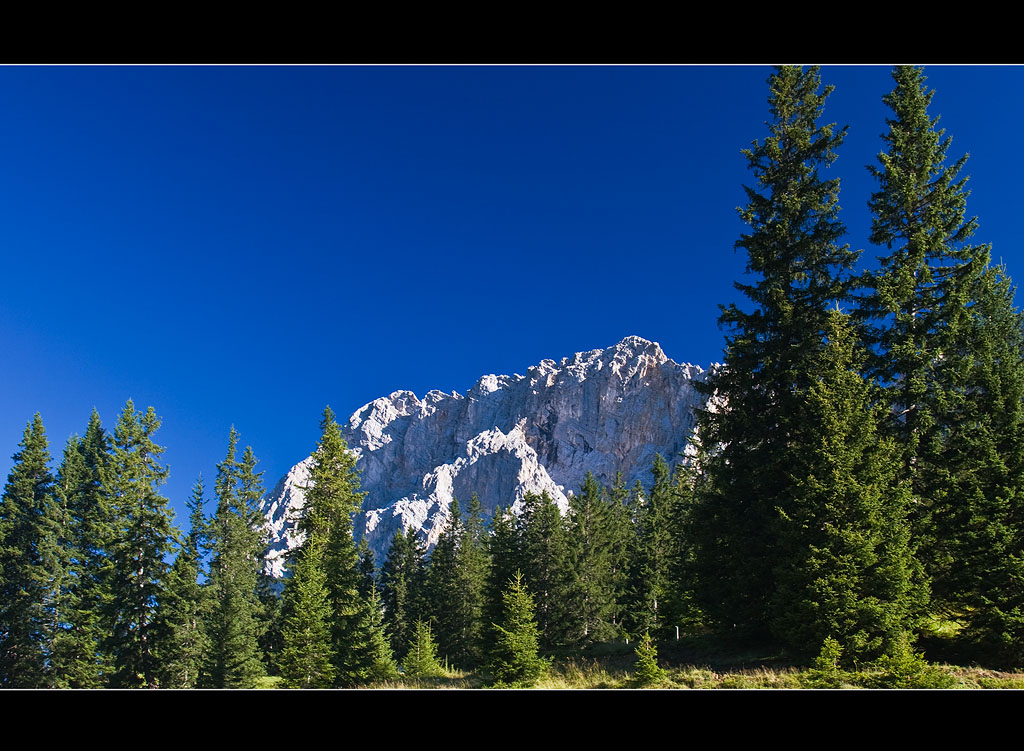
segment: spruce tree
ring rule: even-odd
[[[523,576],[536,604],[536,615],[542,646],[547,649],[566,644],[569,632],[568,598],[571,576],[565,527],[558,505],[545,492],[540,494],[527,493],[523,500],[523,510],[519,518],[521,529]]]
[[[667,604],[670,594],[670,570],[672,550],[670,522],[675,490],[669,466],[660,454],[656,457],[652,468],[653,482],[650,492],[638,497],[634,512],[634,532],[630,547],[630,562],[626,618],[630,632],[638,636],[649,631],[659,632],[666,623]]]
[[[45,431],[38,412],[26,427],[0,502],[0,687],[39,688],[49,686],[48,664],[54,635],[54,611],[64,571],[59,553],[59,511],[53,495],[54,479],[49,467],[50,457]]]
[[[442,676],[445,672],[437,657],[437,646],[434,640],[429,624],[423,621],[416,621],[414,633],[402,664],[404,674],[409,677],[416,678],[430,678]]]
[[[832,86],[821,89],[818,68],[779,67],[769,78],[770,135],[744,152],[759,185],[745,188],[749,201],[739,214],[751,229],[735,245],[747,252],[747,272],[757,276],[755,283],[735,285],[754,305],[749,312],[734,304],[724,307],[719,322],[728,331],[724,367],[707,379],[706,392],[714,395],[709,407],[699,413],[697,437],[699,478],[693,520],[698,596],[707,615],[721,627],[764,636],[769,616],[769,602],[775,589],[774,572],[782,562],[775,544],[780,508],[787,509],[792,492],[791,467],[802,450],[799,402],[809,386],[812,364],[822,348],[828,306],[849,296],[849,273],[857,254],[838,242],[846,231],[838,218],[838,180],[824,180],[821,174],[834,160],[847,129],[818,123]]]
[[[306,498],[299,526],[306,538],[304,545],[322,546],[322,560],[316,563],[322,566],[329,604],[330,646],[332,654],[335,684],[341,686],[355,686],[368,681],[374,657],[367,600],[360,596],[359,559],[353,533],[352,517],[360,509],[365,493],[359,491],[359,478],[354,458],[348,450],[332,411],[327,407],[321,422],[322,433],[317,449],[313,452],[308,484],[303,488]],[[312,572],[308,579],[320,581],[319,573],[313,577]],[[303,566],[303,554],[300,547],[299,560]],[[290,648],[286,637],[285,650]]]
[[[479,500],[474,493],[469,505],[469,516],[464,520],[457,500],[451,501],[449,517],[431,556],[428,574],[428,595],[440,653],[444,658],[461,667],[473,667],[482,660],[481,632],[485,577],[487,565]]]
[[[902,447],[901,466],[914,498],[914,531],[922,562],[932,580],[933,608],[962,622],[965,636],[980,646],[979,657],[1013,665],[1024,664],[1024,623],[1022,500],[1024,349],[1021,342],[1021,318],[1013,303],[1013,291],[1004,271],[990,267],[991,246],[971,242],[979,222],[966,214],[966,155],[947,165],[947,154],[951,140],[928,112],[934,92],[927,90],[922,69],[902,65],[893,70],[895,89],[883,99],[893,112],[878,167],[871,168],[880,186],[868,204],[874,214],[871,241],[889,251],[877,272],[866,275],[862,308],[876,356],[873,372],[885,389],[891,416],[885,427]]]
[[[641,687],[656,685],[666,678],[666,672],[658,665],[657,656],[657,647],[649,632],[645,631],[639,638],[635,653],[637,657],[636,668],[633,680],[634,685]]]
[[[203,543],[206,535],[207,521],[203,510],[204,498],[204,485],[201,475],[194,485],[192,494],[186,503],[190,511],[190,532],[185,536],[177,556],[170,570],[161,615],[164,624],[163,645],[161,652],[161,686],[171,688],[193,688],[202,684],[201,670],[209,661],[210,640],[207,633],[210,601],[208,589],[201,586]]]
[[[989,261],[990,246],[970,244],[978,220],[966,217],[966,177],[959,176],[968,158],[964,156],[949,166],[945,157],[951,141],[927,112],[933,95],[926,87],[922,69],[902,65],[892,71],[896,86],[883,100],[893,111],[888,130],[882,137],[889,149],[878,156],[880,166],[869,168],[880,185],[868,204],[873,214],[871,241],[890,252],[880,260],[880,270],[865,275],[862,313],[876,355],[871,372],[885,388],[892,415],[885,428],[901,444],[903,473],[908,480],[916,503],[915,534],[921,539],[923,559],[939,600],[948,603],[954,599],[950,574],[955,564],[952,548],[956,532],[951,517],[956,515],[947,493],[953,475],[961,470],[948,468],[949,435],[961,397],[957,383],[973,366],[972,294]]]
[[[284,686],[288,688],[328,688],[333,686],[335,681],[334,653],[331,641],[332,615],[324,556],[324,539],[317,534],[306,538],[299,549],[292,553],[291,575],[286,584],[283,597],[282,649],[279,660],[279,666]]]
[[[539,657],[539,628],[534,616],[534,599],[527,590],[521,572],[516,572],[508,582],[503,597],[503,615],[500,623],[493,624],[494,638],[489,669],[497,685],[513,687],[530,687],[546,673],[549,662]]]
[[[412,635],[415,622],[427,616],[424,601],[425,577],[424,548],[415,529],[410,527],[407,532],[395,532],[381,575],[382,602],[384,606],[386,628],[389,633],[394,654],[400,658],[404,655]]]
[[[570,496],[567,533],[569,557],[569,569],[572,579],[569,589],[570,630],[568,636],[570,643],[582,645],[613,639],[617,631],[614,623],[617,610],[617,588],[615,560],[615,532],[612,511],[602,487],[592,473],[588,471],[579,494]]]
[[[475,492],[470,499],[465,520],[465,535],[459,550],[460,611],[464,616],[458,627],[461,658],[467,667],[477,667],[484,659],[484,614],[486,585],[490,564],[487,548],[487,538],[480,500]]]
[[[958,401],[946,437],[945,465],[947,484],[942,499],[947,507],[941,519],[954,536],[948,543],[952,560],[945,577],[947,595],[965,626],[963,636],[977,647],[977,658],[989,664],[1006,667],[1024,667],[1024,320],[1013,304],[1013,291],[1002,270],[992,268],[977,281],[970,313],[972,356],[960,379]]]
[[[156,652],[160,625],[158,610],[165,587],[168,568],[166,558],[173,548],[174,535],[167,500],[158,493],[158,488],[167,478],[167,470],[158,463],[164,450],[152,438],[161,423],[152,406],[144,413],[137,412],[130,399],[122,411],[114,432],[110,460],[104,471],[103,488],[112,506],[115,523],[111,546],[111,598],[109,604],[109,617],[112,627],[107,644],[114,661],[111,685],[118,688],[157,687],[160,668]]]
[[[241,462],[236,459],[238,433],[231,427],[227,456],[218,466],[216,485],[217,505],[210,529],[213,558],[210,565],[210,616],[208,632],[210,643],[208,667],[210,686],[217,688],[253,688],[266,673],[259,644],[262,628],[262,608],[257,595],[264,546],[262,517],[257,506],[262,493],[262,473],[255,473],[256,460],[250,447],[246,448]]]
[[[490,568],[486,580],[483,616],[485,625],[500,622],[504,612],[504,604],[503,595],[510,579],[523,568],[524,564],[520,531],[517,519],[510,509],[498,506],[493,513],[490,524],[490,531],[487,541],[487,551],[490,562]]]
[[[449,514],[444,527],[431,554],[426,582],[427,597],[432,621],[438,635],[438,643],[443,655],[457,664],[462,664],[462,646],[459,639],[463,621],[466,616],[461,610],[459,556],[465,535],[465,530],[458,501],[454,498],[449,505]]]
[[[812,656],[827,637],[837,638],[847,661],[866,661],[890,653],[911,637],[915,619],[928,599],[921,566],[913,556],[909,518],[910,505],[907,490],[897,479],[896,449],[891,439],[879,440],[877,425],[883,412],[873,405],[871,390],[861,375],[854,329],[842,312],[832,310],[826,330],[827,344],[823,351],[802,412],[804,450],[789,470],[794,494],[782,515],[777,544],[783,559],[775,573],[777,588],[772,598],[772,630],[780,640],[799,653]]]
[[[399,675],[399,670],[392,651],[383,621],[383,607],[377,590],[374,588],[370,590],[366,609],[369,619],[368,629],[370,633],[370,665],[368,678],[369,682],[380,683],[395,680]]]
[[[104,490],[104,479],[111,460],[111,440],[100,419],[98,412],[94,408],[79,447],[85,466],[84,484],[76,497],[79,505],[72,513],[74,546],[79,564],[77,575],[77,606],[74,616],[69,621],[70,631],[76,633],[80,642],[88,645],[83,652],[85,657],[71,673],[76,688],[94,688],[106,684],[112,672],[112,656],[105,643],[113,627],[109,616],[112,598],[113,568],[112,552],[115,543],[116,517],[111,497]]]

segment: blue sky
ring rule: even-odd
[[[723,334],[717,327],[718,305],[735,299],[732,282],[742,277],[745,258],[732,247],[744,228],[735,211],[752,179],[740,150],[766,134],[767,66],[633,67],[0,67],[0,251],[4,260],[0,306],[0,470],[6,476],[26,422],[40,411],[56,458],[71,433],[82,433],[94,405],[110,429],[128,397],[164,418],[158,436],[171,472],[165,492],[178,511],[200,471],[211,483],[232,423],[260,458],[268,486],[314,447],[325,403],[344,418],[366,402],[397,389],[466,391],[481,374],[520,372],[540,360],[608,346],[632,333],[660,342],[670,358],[705,365],[721,357]],[[990,242],[1014,279],[1024,279],[1024,232],[1018,219],[1024,153],[1015,143],[1024,110],[1024,67],[934,67],[925,71],[936,93],[930,110],[953,137],[950,157],[970,151],[968,212],[980,217],[979,242]],[[841,216],[865,266],[880,252],[868,244],[868,198],[875,185],[864,166],[875,162],[888,113],[880,98],[893,87],[888,67],[823,67],[823,83],[836,85],[823,119],[851,127],[831,174],[842,179]]]

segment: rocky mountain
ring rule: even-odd
[[[660,453],[671,461],[684,451],[694,425],[693,408],[704,400],[693,385],[707,376],[705,369],[669,360],[658,344],[632,335],[610,348],[579,353],[556,362],[549,359],[529,368],[525,375],[485,375],[464,395],[431,391],[421,399],[409,391],[397,391],[361,407],[342,427],[343,436],[356,457],[366,495],[362,513],[356,517],[356,535],[365,534],[380,564],[395,533],[414,525],[432,547],[443,528],[453,496],[464,503],[475,491],[488,515],[497,505],[520,504],[526,493],[547,491],[565,511],[568,495],[580,487],[588,470],[605,484],[611,484],[619,471],[630,485],[639,478],[647,486],[655,454]],[[294,466],[263,501],[273,540],[267,563],[277,576],[283,574],[285,552],[300,542],[293,523],[304,499],[300,487],[308,480],[308,458]]]

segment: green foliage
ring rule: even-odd
[[[378,594],[375,588],[370,591],[367,603],[367,611],[369,618],[370,644],[370,666],[368,680],[375,683],[381,683],[396,679],[399,675],[399,670],[394,658],[384,626],[382,605]]]
[[[431,606],[432,619],[437,628],[439,648],[446,659],[461,667],[473,667],[482,661],[481,631],[484,588],[487,565],[479,500],[474,495],[471,501],[469,519],[464,522],[457,499],[452,501],[448,521],[431,556],[427,580],[427,590]]]
[[[776,572],[777,588],[772,598],[772,633],[797,652],[808,653],[826,638],[837,637],[850,661],[874,658],[910,636],[915,616],[927,601],[921,570],[910,548],[909,497],[894,477],[896,452],[890,441],[879,441],[876,428],[880,412],[871,406],[869,388],[859,373],[854,333],[845,315],[834,309],[826,326],[827,345],[819,357],[803,409],[802,453],[795,455],[789,473],[793,491],[779,524],[778,546],[784,557]]]
[[[160,654],[161,669],[160,686],[168,688],[193,688],[201,685],[203,668],[207,661],[210,650],[210,641],[207,633],[210,601],[207,590],[198,583],[202,567],[202,554],[201,541],[205,536],[206,520],[203,510],[204,498],[204,484],[200,475],[187,502],[190,513],[191,527],[170,570],[160,616],[163,623]]]
[[[129,399],[120,416],[114,432],[110,459],[103,471],[103,489],[110,502],[115,522],[111,542],[111,598],[109,602],[108,621],[111,625],[107,645],[114,662],[111,685],[118,688],[157,687],[160,666],[157,653],[161,623],[157,613],[164,592],[168,569],[166,558],[173,549],[174,535],[167,499],[159,495],[157,488],[166,480],[167,470],[158,463],[164,450],[152,440],[161,423],[151,406],[145,413],[137,412]]]
[[[613,509],[608,498],[592,473],[588,472],[580,492],[570,497],[567,524],[568,569],[571,577],[568,588],[568,641],[573,644],[584,645],[614,638],[618,630],[615,623],[619,608],[617,600],[623,577],[623,571],[615,546],[618,541]]]
[[[940,689],[953,688],[959,685],[957,679],[948,672],[939,667],[930,665],[925,659],[923,653],[917,653],[912,650],[909,639],[904,639],[888,653],[877,660],[874,666],[881,671],[868,676],[866,686],[873,688],[895,688]]]
[[[733,304],[723,308],[719,323],[728,330],[724,367],[712,375],[705,388],[714,398],[698,418],[696,503],[692,519],[697,596],[703,609],[718,626],[753,634],[765,632],[781,551],[775,546],[780,509],[787,510],[793,489],[790,469],[806,446],[801,439],[801,401],[811,383],[814,362],[820,352],[829,307],[849,296],[849,274],[858,254],[837,243],[846,231],[838,218],[838,180],[823,180],[819,173],[833,162],[847,130],[818,124],[830,86],[821,91],[818,70],[782,66],[769,79],[770,135],[744,152],[758,181],[758,189],[746,188],[749,202],[739,213],[751,229],[735,244],[747,252],[747,271],[760,277],[754,284],[735,284],[756,308],[750,313]]]
[[[569,629],[567,607],[569,599],[570,574],[569,557],[565,526],[559,508],[547,493],[537,494],[527,493],[523,500],[523,509],[519,519],[523,576],[536,605],[536,617],[542,646],[549,648],[566,643]]]
[[[809,688],[839,688],[843,684],[844,674],[841,668],[841,662],[843,651],[839,641],[829,635],[824,641],[819,654],[815,659],[810,669],[806,671],[802,678],[803,685]]]
[[[504,509],[500,506],[495,509],[490,522],[490,532],[487,538],[487,551],[490,562],[490,568],[486,578],[484,613],[484,623],[494,624],[501,621],[504,613],[503,595],[508,582],[523,568],[523,557],[518,522],[510,508]]]
[[[382,598],[385,611],[385,625],[391,636],[392,649],[396,655],[403,656],[413,635],[415,622],[426,617],[425,595],[426,583],[426,568],[424,562],[425,549],[415,529],[411,527],[406,533],[396,532],[391,544],[381,575]]]
[[[262,607],[257,594],[264,547],[264,522],[258,506],[262,493],[262,473],[255,472],[256,459],[250,447],[246,448],[241,461],[235,459],[239,434],[231,427],[227,456],[218,466],[216,486],[217,508],[209,530],[213,558],[211,562],[209,582],[210,616],[207,631],[210,643],[208,669],[210,686],[218,688],[253,688],[266,673],[259,641],[262,630]]]
[[[416,678],[430,678],[444,675],[445,671],[437,657],[437,646],[433,638],[429,624],[418,620],[415,625],[414,635],[402,664],[404,674],[409,677]]]
[[[666,678],[666,672],[657,663],[657,647],[647,631],[641,636],[635,651],[637,658],[633,683],[638,686],[652,686],[660,683]]]
[[[57,630],[56,607],[64,571],[59,539],[61,510],[53,496],[54,479],[49,469],[50,456],[44,428],[38,412],[26,427],[0,502],[0,687],[36,688],[47,687],[49,680],[47,662]]]
[[[332,607],[329,598],[326,569],[324,565],[323,540],[316,536],[306,540],[294,555],[291,578],[287,582],[284,592],[282,636],[283,645],[279,661],[283,686],[290,688],[328,688],[333,686],[335,678],[334,655],[331,640]]]
[[[355,460],[348,450],[332,411],[327,407],[321,422],[321,439],[311,458],[309,481],[303,489],[306,497],[299,526],[306,539],[295,553],[298,562],[293,579],[286,588],[285,625],[283,629],[282,673],[287,680],[322,681],[328,674],[321,665],[325,656],[332,661],[334,684],[345,687],[361,685],[369,680],[375,656],[373,650],[372,617],[359,590],[363,577],[359,569],[359,557],[353,535],[352,517],[360,509],[365,493],[360,492]],[[295,588],[301,570],[305,589],[288,596],[288,587]],[[321,623],[329,628],[328,649],[323,648]],[[321,598],[326,587],[326,606]],[[306,667],[296,670],[295,664]]]
[[[534,599],[526,589],[521,572],[516,572],[503,596],[504,614],[502,625],[494,624],[495,638],[489,669],[495,680],[495,685],[513,687],[527,687],[533,685],[548,669],[551,663],[539,657],[539,630],[534,615]]]
[[[650,631],[659,632],[666,623],[666,607],[670,594],[670,569],[672,560],[671,513],[674,502],[674,488],[669,467],[660,453],[655,458],[652,470],[653,482],[650,492],[637,494],[634,503],[634,532],[629,549],[630,556],[626,622],[629,632],[637,635]]]

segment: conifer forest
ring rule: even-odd
[[[850,238],[843,224],[838,177],[825,177],[848,133],[828,119],[829,87],[817,67],[782,66],[767,81],[766,129],[743,151],[750,174],[736,251],[746,259],[747,279],[734,283],[744,302],[720,306],[725,359],[700,386],[707,399],[686,457],[657,457],[647,483],[603,485],[592,475],[570,495],[567,514],[543,492],[485,514],[477,497],[458,498],[432,551],[413,527],[394,536],[384,561],[353,533],[353,517],[363,505],[360,473],[329,407],[321,414],[299,526],[303,541],[289,553],[286,577],[276,580],[264,565],[269,536],[260,502],[266,490],[256,454],[232,427],[214,476],[194,478],[187,528],[177,526],[162,487],[167,477],[157,410],[128,402],[113,422],[93,412],[64,447],[50,445],[40,414],[29,417],[0,501],[0,686],[7,688],[613,688],[913,688],[1024,687],[1024,324],[1008,269],[996,262],[968,208],[967,157],[956,154],[938,120],[923,68],[895,67],[870,195],[842,195],[870,207],[870,237]],[[856,244],[867,245],[879,261],[866,265]]]

